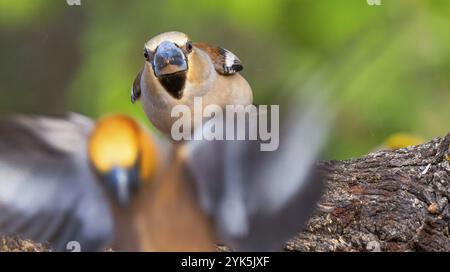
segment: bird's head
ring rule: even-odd
[[[149,40],[145,45],[144,50],[144,57],[147,63],[151,68],[154,75],[169,93],[175,98],[180,99],[182,95],[182,90],[186,81],[187,73],[189,69],[188,59],[189,55],[193,50],[193,45],[186,34],[179,32],[167,32],[158,35]]]
[[[132,193],[143,183],[150,182],[156,170],[157,164],[157,150],[156,145],[148,133],[135,121],[130,117],[123,115],[113,115],[102,118],[98,121],[90,136],[88,150],[90,162],[95,171],[99,176],[104,185],[121,206],[125,206],[129,203]]]

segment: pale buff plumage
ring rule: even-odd
[[[187,105],[193,114],[194,97],[202,97],[203,106],[214,104],[223,107],[226,105],[248,105],[252,103],[253,97],[251,88],[247,81],[238,72],[219,72],[217,69],[217,61],[225,65],[230,64],[230,60],[220,53],[228,54],[231,58],[236,57],[231,53],[223,49],[215,47],[208,47],[207,45],[194,43],[192,51],[186,56],[188,67],[182,98],[178,99],[170,95],[155,75],[151,62],[146,61],[143,69],[137,78],[143,107],[150,121],[160,130],[164,133],[170,134],[171,127],[176,118],[171,118],[171,112],[174,106],[179,105]],[[149,40],[146,44],[145,48],[150,51],[154,51],[158,46],[158,44],[164,41],[170,41],[181,47],[190,40],[185,34],[177,32],[167,32],[159,35]]]

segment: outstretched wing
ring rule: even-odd
[[[104,250],[105,246],[109,243],[112,236],[112,217],[105,197],[91,170],[87,159],[86,144],[89,133],[93,126],[92,120],[80,115],[70,114],[63,118],[19,116],[11,116],[0,121],[0,232],[4,234],[13,234],[39,242],[49,243],[54,250],[60,251],[65,250],[68,242],[75,241],[80,243],[82,251]]]
[[[316,207],[316,204],[321,197],[324,185],[320,174],[315,167],[315,161],[324,142],[327,124],[322,122],[321,115],[316,112],[296,111],[282,124],[279,136],[279,147],[274,151],[261,151],[262,140],[228,141],[193,141],[188,143],[187,150],[189,168],[193,174],[201,208],[214,219],[219,234],[223,241],[237,250],[259,251],[264,250],[281,250],[284,242],[302,229]],[[195,132],[206,134],[215,123],[211,120]],[[247,129],[256,128],[256,124],[247,123]],[[259,112],[258,117],[269,113]],[[224,127],[224,133],[231,128]],[[276,129],[273,123],[271,129]]]
[[[238,57],[231,52],[226,49],[209,45],[202,43],[194,43],[193,46],[207,53],[211,59],[217,72],[223,75],[231,75],[244,69]]]

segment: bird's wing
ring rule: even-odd
[[[141,77],[143,70],[143,68],[137,75],[133,83],[131,91],[131,102],[134,103],[138,100],[140,99],[141,93],[141,85],[140,87],[141,81]]]
[[[107,203],[106,198],[90,168],[87,158],[86,146],[87,138],[93,126],[93,121],[83,116],[75,114],[70,114],[64,118],[56,117],[11,116],[0,120],[0,233],[18,235],[39,242],[50,243],[53,249],[59,251],[65,250],[68,241],[78,241],[82,251],[89,251],[104,249],[112,235],[112,216]]]
[[[319,173],[315,167],[315,161],[323,144],[327,126],[321,119],[321,115],[316,112],[307,112],[303,111],[292,114],[286,122],[281,124],[279,143],[279,148],[274,151],[260,151],[262,141],[216,141],[192,141],[187,144],[188,164],[189,168],[193,174],[201,208],[214,219],[219,234],[223,241],[238,250],[281,250],[283,243],[289,238],[300,231],[315,209],[317,201],[320,199],[324,185]],[[209,120],[203,127],[198,129],[195,133],[210,131],[213,120]],[[265,115],[260,111],[259,116]]]
[[[193,46],[205,52],[206,52],[212,61],[216,71],[220,74],[225,75],[231,75],[244,69],[242,64],[238,57],[234,54],[226,49],[219,47],[212,46],[204,43],[194,43]]]

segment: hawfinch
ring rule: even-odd
[[[115,250],[123,251],[154,250],[207,250],[213,247],[208,231],[206,221],[194,206],[190,195],[178,197],[177,193],[187,191],[178,189],[174,182],[164,183],[160,177],[171,178],[173,170],[167,175],[161,174],[165,159],[163,152],[166,147],[162,142],[158,143],[139,125],[131,118],[121,115],[114,115],[103,118],[96,123],[90,119],[81,115],[71,113],[63,117],[33,116],[16,115],[3,118],[0,123],[0,233],[16,235],[39,242],[48,243],[54,251],[64,251],[71,241],[79,242],[81,251],[103,251],[111,247]],[[177,224],[180,219],[185,225]]]
[[[283,242],[299,231],[314,210],[316,201],[320,198],[323,184],[311,166],[319,148],[319,137],[323,132],[301,118],[294,118],[295,122],[288,122],[280,136],[280,148],[274,152],[259,152],[258,141],[192,141],[177,149],[176,156],[170,158],[166,142],[158,142],[131,118],[120,115],[106,117],[96,122],[86,117],[73,113],[63,117],[29,116],[13,116],[0,120],[0,233],[16,235],[39,242],[48,243],[55,250],[64,252],[71,241],[79,242],[81,251],[103,251],[107,248],[120,251],[214,251],[218,238],[236,250],[281,250]]]
[[[152,38],[144,45],[144,53],[145,63],[143,68],[139,73],[134,81],[131,94],[132,103],[141,99],[144,110],[152,123],[165,134],[170,134],[171,127],[175,119],[171,117],[171,111],[174,106],[182,104],[188,106],[193,114],[194,98],[201,97],[203,106],[213,104],[223,107],[227,105],[251,105],[253,100],[251,88],[248,83],[239,73],[243,68],[239,59],[232,53],[226,49],[205,44],[192,42],[187,35],[179,32],[166,32]],[[191,126],[196,127],[195,122]]]

